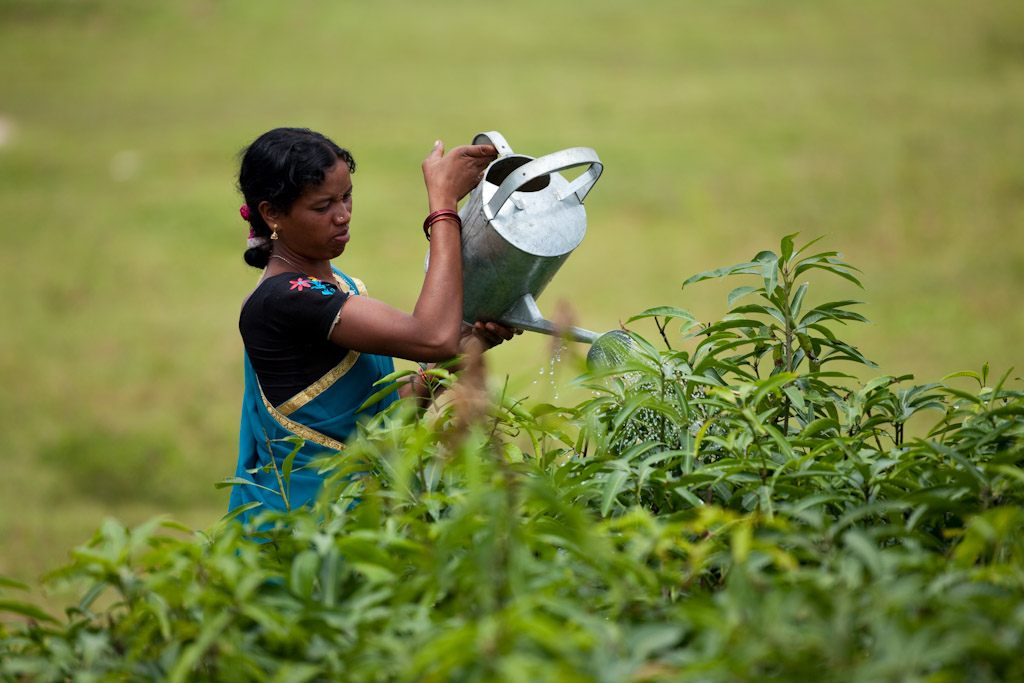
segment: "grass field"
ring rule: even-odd
[[[875,323],[846,335],[887,374],[914,373],[921,383],[990,362],[996,376],[1021,363],[1024,273],[1024,4],[1014,0],[697,0],[485,3],[457,2],[120,2],[92,0],[0,0],[0,209],[3,213],[0,316],[0,573],[31,582],[57,564],[108,515],[135,522],[161,513],[202,528],[224,513],[228,496],[212,484],[233,472],[242,379],[237,307],[257,276],[241,259],[246,234],[234,185],[237,152],[264,129],[300,124],[323,131],[354,151],[358,164],[353,242],[337,265],[367,281],[372,294],[410,311],[418,291],[426,245],[418,228],[427,207],[418,166],[436,138],[463,145],[478,131],[500,130],[517,152],[538,156],[578,144],[596,149],[606,170],[588,200],[588,235],[539,301],[545,313],[571,308],[578,325],[604,331],[651,305],[676,304],[708,320],[725,314],[725,289],[679,285],[692,273],[745,260],[793,231],[837,251],[863,270],[864,292],[823,283],[818,295],[865,299],[863,313]],[[552,398],[549,339],[526,335],[491,354],[490,369],[519,395]],[[570,360],[554,371],[559,384],[575,372]]]

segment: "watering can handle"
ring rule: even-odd
[[[490,132],[479,133],[475,136],[471,144],[476,145],[493,145],[497,150],[499,158],[511,155],[513,151],[503,136],[495,130]]]
[[[603,171],[603,166],[593,148],[577,147],[563,150],[532,160],[516,169],[501,183],[491,200],[483,209],[486,219],[491,221],[511,195],[522,186],[539,177],[585,164],[589,164],[589,168],[571,183],[558,199],[563,199],[575,194],[581,203]]]

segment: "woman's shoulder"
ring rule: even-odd
[[[296,277],[301,276],[301,273],[282,273],[272,276],[261,275],[255,286],[244,298],[242,304],[242,310],[244,311],[247,305],[252,301],[256,301],[264,298],[270,293],[279,288],[284,282],[285,276]]]
[[[252,291],[245,298],[242,305],[242,314],[245,315],[247,309],[275,306],[283,303],[289,306],[302,305],[307,302],[311,304],[325,298],[332,298],[340,294],[344,296],[350,293],[337,282],[330,282],[296,272],[284,272],[262,279]]]
[[[367,291],[365,285],[362,280],[353,276],[344,273],[332,265],[332,269],[336,279],[343,290],[351,294],[367,295]]]
[[[240,312],[239,324],[244,338],[258,330],[274,330],[301,337],[312,333],[316,338],[326,338],[326,330],[331,324],[349,295],[334,282],[328,282],[293,271],[279,274],[267,278],[256,287],[244,303]]]

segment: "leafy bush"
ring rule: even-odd
[[[736,681],[756,679],[843,681],[992,681],[1024,678],[1024,452],[1024,395],[1007,387],[1009,372],[989,387],[988,369],[901,389],[910,378],[883,376],[863,383],[835,368],[871,363],[836,333],[836,326],[862,319],[851,300],[808,305],[800,275],[814,269],[858,283],[855,270],[832,251],[810,255],[784,238],[779,254],[763,252],[747,263],[694,276],[684,287],[708,278],[752,276],[757,284],[732,290],[728,316],[707,326],[675,306],[650,309],[631,320],[653,319],[667,348],[663,352],[633,332],[630,357],[617,366],[592,368],[576,381],[595,393],[577,406],[526,405],[501,392],[488,397],[478,357],[437,409],[423,414],[404,404],[363,426],[346,450],[323,457],[328,482],[314,510],[261,514],[247,530],[227,518],[209,531],[190,534],[170,522],[156,521],[132,530],[110,520],[50,580],[82,582],[83,597],[61,620],[0,593],[0,609],[21,617],[0,630],[0,680],[534,681]],[[933,427],[908,439],[905,424],[931,415]],[[679,322],[687,351],[675,349],[667,329]],[[978,392],[957,388],[952,381],[977,381]],[[25,589],[6,580],[0,590]]]

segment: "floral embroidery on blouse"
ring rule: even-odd
[[[303,291],[304,288],[308,288],[312,291],[318,291],[325,296],[331,296],[337,292],[337,288],[331,284],[315,278],[298,278],[300,279],[290,281],[291,286],[289,290],[294,290]]]

